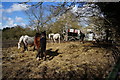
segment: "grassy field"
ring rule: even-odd
[[[34,47],[29,47],[29,51],[24,51],[26,52],[22,53],[23,47],[19,50],[18,51],[17,46],[7,48],[3,48],[3,78],[68,78],[72,79],[79,78],[82,80],[91,80],[97,78],[106,78],[115,63],[115,58],[113,54],[112,47],[102,47],[97,45],[93,45],[93,44],[88,42],[83,44],[79,42],[67,42],[63,43],[48,43],[47,46],[47,60],[45,61],[41,60],[39,61],[35,59],[37,52],[38,51],[34,51],[33,53],[32,48]]]

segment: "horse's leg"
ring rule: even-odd
[[[26,42],[25,46],[25,50],[29,51],[28,50],[28,46]]]
[[[28,43],[25,41],[26,50],[28,51]]]
[[[20,42],[18,42],[18,49],[20,49]]]
[[[23,53],[26,49],[25,42],[24,44],[23,42],[24,48]]]
[[[44,52],[42,48],[41,51],[41,58],[42,60],[44,56],[43,53]]]
[[[82,42],[84,45],[84,35],[82,38]]]
[[[57,43],[56,39],[55,38],[55,43]]]
[[[60,36],[59,38],[59,44],[60,42]]]
[[[46,60],[46,51],[43,52],[45,59],[43,60]]]
[[[52,36],[50,39],[53,44],[54,42],[54,40]]]
[[[33,51],[35,51],[35,45],[33,48]]]
[[[38,52],[36,56],[37,60],[39,60],[41,51],[38,49],[37,52]]]
[[[28,51],[28,46],[26,46],[26,50]]]
[[[52,37],[51,36],[50,41],[54,43],[54,41]]]
[[[25,39],[23,41],[24,47],[24,51],[27,50],[28,50],[27,47],[27,43]]]
[[[55,44],[56,42],[55,38],[54,40],[53,38],[54,42]]]
[[[52,39],[52,40],[54,44],[54,39]]]
[[[25,52],[27,50],[28,52],[28,47],[26,45],[25,47]]]
[[[53,38],[53,43],[55,43],[54,39]]]

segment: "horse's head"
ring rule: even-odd
[[[41,32],[41,36],[45,37],[46,39],[46,31],[42,31],[44,32]]]
[[[36,37],[40,37],[41,34],[40,33],[36,33],[35,36]]]
[[[20,49],[20,43],[18,41],[18,49]]]
[[[20,43],[23,41],[24,37],[25,36],[21,36],[18,43],[18,49],[20,49]]]

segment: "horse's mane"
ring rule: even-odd
[[[25,36],[21,36],[19,40],[19,43],[21,43],[24,37]]]

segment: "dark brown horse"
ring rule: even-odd
[[[46,32],[44,31],[45,32],[37,33],[36,33],[34,41],[34,43],[38,52],[38,54],[36,56],[37,59],[41,59],[39,58],[43,59],[44,56],[46,61]]]

